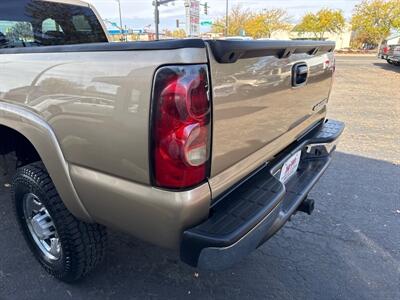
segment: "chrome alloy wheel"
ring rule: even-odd
[[[52,219],[49,213],[44,205],[36,195],[32,193],[27,193],[23,199],[23,210],[26,223],[30,233],[34,241],[46,259],[53,261],[60,259],[62,251],[60,239]]]

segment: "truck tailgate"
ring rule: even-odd
[[[209,54],[212,84],[213,108],[213,132],[211,178],[233,166],[264,147],[271,147],[270,152],[275,154],[281,150],[271,143],[279,137],[282,141],[287,133],[286,146],[294,142],[293,137],[289,137],[289,132],[301,128],[304,132],[304,124],[319,116],[319,120],[325,117],[325,105],[329,96],[334,68],[333,50],[336,44],[328,42],[289,41],[207,41]]]

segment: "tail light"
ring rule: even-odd
[[[323,66],[324,69],[329,69],[333,71],[331,72],[335,72],[336,68],[336,61],[335,57],[331,57],[333,58],[328,58],[324,61]]]
[[[159,187],[178,189],[192,187],[206,180],[209,172],[210,144],[210,107],[208,73],[206,65],[195,65],[191,66],[169,66],[159,69],[155,77],[152,107],[151,152],[153,184]]]

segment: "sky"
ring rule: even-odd
[[[252,10],[261,10],[265,8],[281,8],[287,10],[294,23],[298,21],[306,12],[315,12],[322,8],[342,9],[347,19],[349,18],[355,5],[362,0],[265,0],[229,0],[230,7],[237,5],[241,5]],[[142,28],[147,25],[154,24],[152,0],[120,0],[122,8],[123,24],[131,28]],[[160,9],[161,29],[175,29],[176,19],[180,19],[183,23],[185,20],[185,15],[184,0],[176,0],[174,5],[162,6]],[[114,22],[119,21],[118,4],[116,0],[86,0],[95,6],[103,19],[107,19]],[[209,12],[208,16],[201,14],[201,20],[212,20],[225,15],[225,6],[226,0],[208,0]],[[202,28],[203,32],[208,28]],[[205,0],[200,1],[204,4]]]

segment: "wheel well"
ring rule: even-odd
[[[0,125],[0,166],[3,170],[3,174],[12,175],[15,173],[16,168],[23,166],[27,164],[41,160],[39,155],[32,143],[23,135],[17,131],[4,125]]]

